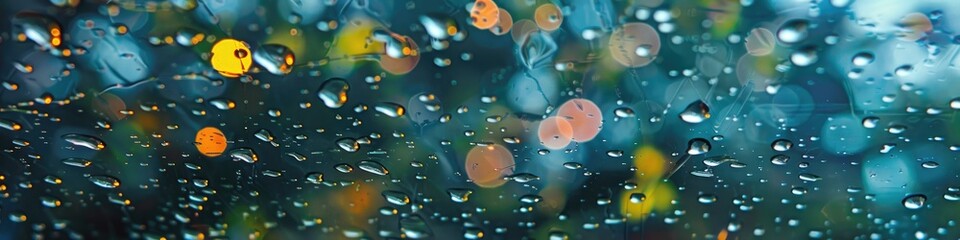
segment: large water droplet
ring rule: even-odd
[[[349,85],[344,79],[340,78],[331,78],[322,84],[317,94],[324,104],[326,106],[330,108],[340,108],[347,102],[348,98]]]
[[[72,144],[76,146],[81,146],[93,150],[97,150],[97,151],[101,150],[105,148],[105,144],[100,140],[92,136],[80,134],[67,134],[62,136],[63,139]]]
[[[445,15],[435,14],[426,14],[421,16],[420,16],[419,20],[428,34],[433,38],[442,40],[454,35],[460,31],[455,21]]]
[[[818,61],[818,53],[816,47],[809,46],[797,50],[792,53],[790,57],[791,62],[795,65],[801,67],[806,66],[810,66]]]
[[[711,144],[706,139],[700,138],[694,138],[689,141],[688,144],[687,154],[692,155],[701,155],[706,153],[710,151],[711,147]]]
[[[390,190],[387,190],[382,192],[382,196],[386,199],[387,202],[396,205],[403,206],[409,204],[410,202],[408,195],[402,192]]]
[[[389,117],[400,117],[404,116],[405,112],[405,108],[399,104],[387,102],[382,102],[375,105],[374,109],[378,112]]]
[[[784,139],[776,139],[771,145],[772,149],[779,152],[782,152],[790,150],[792,148],[793,144],[790,140]]]
[[[796,43],[802,41],[806,39],[808,35],[809,21],[805,19],[796,19],[785,22],[780,28],[777,33],[777,37],[781,42],[789,44]]]
[[[269,72],[276,75],[286,75],[291,71],[295,62],[294,52],[285,46],[276,44],[266,44],[259,47],[253,54],[253,60],[264,68]]]
[[[709,107],[701,100],[696,101],[691,103],[680,113],[679,117],[684,121],[690,123],[699,123],[704,121],[710,117]]]
[[[452,201],[456,202],[461,203],[467,202],[469,200],[469,196],[473,193],[473,191],[469,189],[457,188],[452,188],[447,191]]]
[[[359,149],[359,144],[356,139],[350,138],[342,138],[338,140],[337,139],[336,143],[340,149],[341,149],[348,152],[357,152]]]
[[[229,156],[235,161],[240,161],[248,163],[254,163],[258,161],[258,157],[254,151],[252,149],[248,148],[239,148],[229,152]]]
[[[100,187],[109,189],[118,188],[120,185],[120,181],[114,177],[102,175],[96,175],[88,178],[91,182]]]
[[[871,63],[875,60],[875,56],[871,53],[867,52],[860,52],[855,55],[852,59],[852,64],[855,66],[860,67],[865,66]]]
[[[370,160],[362,160],[364,161],[360,161],[357,165],[360,169],[370,173],[382,176],[388,175],[390,171],[386,169],[383,165],[376,161]]]

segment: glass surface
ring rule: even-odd
[[[0,0],[0,239],[824,239],[957,239],[960,202],[960,134],[958,72],[960,2],[948,1],[836,0],[105,0]]]

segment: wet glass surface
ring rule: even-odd
[[[958,238],[960,122],[955,116],[960,108],[957,62],[960,45],[952,19],[960,19],[960,4],[948,1],[838,0],[563,0],[0,0],[0,239],[602,239],[953,239]]]

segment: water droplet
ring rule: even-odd
[[[870,129],[875,128],[876,128],[879,122],[879,117],[872,116],[868,116],[863,119],[862,122],[863,127]]]
[[[406,194],[402,192],[390,190],[387,190],[382,192],[382,196],[386,199],[387,202],[395,205],[402,206],[406,205],[410,203],[410,199],[407,194]]]
[[[960,109],[960,97],[958,97],[950,100],[949,105],[951,109]],[[0,125],[2,125],[2,122],[0,122]]]
[[[370,173],[382,176],[388,175],[390,171],[386,169],[383,165],[376,161],[370,160],[362,160],[364,161],[360,161],[357,165],[360,169]]]
[[[406,238],[415,239],[421,239],[428,238],[432,236],[432,232],[426,221],[425,221],[418,215],[410,215],[405,217],[400,220],[400,228]]]
[[[713,203],[717,201],[717,197],[715,195],[711,194],[703,194],[698,197],[698,202],[705,204],[709,204]]]
[[[311,172],[306,175],[305,178],[306,181],[312,184],[321,184],[323,181],[323,174],[318,172]]]
[[[359,149],[359,144],[356,139],[350,138],[342,138],[336,141],[336,142],[339,147],[343,150],[349,152],[357,152]]]
[[[626,107],[621,107],[614,110],[615,116],[622,118],[627,118],[636,116],[635,115],[635,113],[633,109]]]
[[[960,194],[956,193],[945,193],[943,196],[945,200],[952,201],[960,201]]]
[[[703,162],[706,165],[710,167],[715,167],[727,162],[732,162],[736,160],[731,157],[727,156],[719,156],[715,157],[712,157],[704,159]]]
[[[694,138],[689,141],[688,144],[687,154],[692,155],[701,155],[706,153],[710,151],[711,147],[711,144],[706,139],[700,138]]]
[[[813,182],[818,181],[822,179],[820,176],[814,174],[806,173],[802,173],[798,175],[799,179],[803,180],[804,181],[808,181]]]
[[[772,149],[779,152],[782,152],[790,150],[794,144],[790,141],[785,139],[776,139],[771,145]]]
[[[538,180],[540,180],[540,177],[533,174],[527,173],[520,173],[516,174],[505,177],[506,180],[512,180],[519,183],[526,183]]]
[[[285,46],[276,44],[263,44],[253,53],[253,60],[264,68],[269,72],[275,75],[286,75],[291,71],[295,62],[294,52]]]
[[[541,202],[543,199],[542,197],[538,195],[528,194],[529,195],[524,195],[519,198],[520,202],[525,203],[532,204]]]
[[[937,162],[933,161],[927,161],[925,162],[924,162],[920,165],[924,168],[931,169],[939,167],[941,165]]]
[[[79,167],[84,168],[89,166],[93,163],[89,160],[80,158],[67,158],[62,160],[62,164],[63,163],[69,166]]]
[[[334,166],[334,168],[338,171],[342,173],[349,173],[353,171],[353,167],[350,165],[345,163],[341,163]]]
[[[218,109],[223,110],[229,110],[234,109],[236,105],[233,101],[225,99],[214,99],[209,102],[210,104]]]
[[[457,188],[452,188],[447,191],[452,201],[459,203],[463,203],[468,201],[469,200],[469,196],[473,193],[473,191],[469,189]]]
[[[871,53],[867,52],[860,52],[855,55],[852,59],[852,65],[860,67],[865,66],[871,63],[875,60],[875,56]]]
[[[582,164],[575,162],[565,162],[563,165],[565,168],[573,170],[582,168]]]
[[[914,69],[912,65],[903,65],[899,67],[897,67],[894,71],[895,75],[899,77],[905,77],[909,75],[913,72]]]
[[[18,131],[22,128],[20,124],[11,120],[4,119],[0,119],[0,128],[1,128],[12,131]]]
[[[48,197],[45,196],[41,197],[40,197],[42,205],[49,208],[54,208],[59,207],[62,203],[60,200],[52,197]]]
[[[913,194],[915,195],[910,195],[906,197],[902,200],[902,205],[908,209],[917,209],[921,208],[925,205],[927,198],[925,195],[921,194]]]
[[[24,213],[20,212],[13,212],[9,214],[9,219],[13,222],[19,223],[24,222],[27,220],[27,216]]]
[[[816,47],[809,46],[797,50],[792,53],[790,57],[791,62],[795,65],[800,67],[809,66],[817,62],[818,60],[818,55]]]
[[[318,92],[318,96],[327,107],[336,109],[342,107],[346,103],[348,99],[347,94],[349,90],[349,85],[344,79],[340,78],[331,78],[322,84]]]
[[[91,182],[100,187],[105,188],[111,189],[118,188],[120,185],[120,181],[114,177],[102,175],[96,175],[88,178]]]
[[[697,100],[697,101],[690,103],[679,116],[684,122],[691,123],[699,123],[704,121],[710,117],[709,107],[703,101]]]
[[[456,21],[444,15],[436,14],[426,14],[419,17],[420,22],[424,27],[426,31],[432,38],[442,40],[448,37],[456,34],[460,31],[457,25]]]
[[[801,42],[807,38],[810,25],[809,21],[805,19],[794,19],[784,23],[777,32],[777,37],[781,42],[789,44]]]
[[[254,151],[252,149],[248,148],[239,148],[229,152],[229,156],[235,161],[240,161],[248,163],[254,163],[258,161],[258,157]]]
[[[97,150],[97,151],[105,149],[105,144],[99,139],[92,136],[80,134],[66,134],[61,137],[68,142],[76,146],[81,146],[93,150]]]
[[[644,193],[631,193],[629,197],[629,200],[630,202],[635,204],[643,202],[645,199],[646,201],[646,197]]]
[[[400,117],[404,116],[405,112],[404,107],[396,103],[382,102],[375,105],[374,109],[378,112],[389,117],[394,117],[392,118]]]

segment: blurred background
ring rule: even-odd
[[[0,0],[0,239],[798,239],[956,239],[960,234],[954,215],[960,214],[957,153],[960,149],[960,90],[956,87],[959,41],[951,21],[960,18],[960,5],[948,1],[836,0],[41,0]]]

